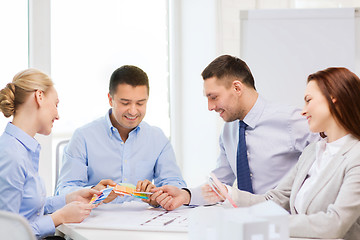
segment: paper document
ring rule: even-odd
[[[152,208],[146,203],[134,201],[132,202],[126,202],[122,204],[104,204],[92,210],[90,216],[81,223],[77,224],[68,224],[81,228],[104,229],[142,230],[149,231],[163,231],[188,232],[188,217],[189,213],[193,208],[184,206],[172,211],[167,211],[161,208]]]
[[[153,194],[154,193],[148,192],[137,192],[136,190],[136,186],[132,184],[124,183],[118,183],[120,184],[116,184],[114,187],[110,187],[100,190],[101,194],[97,196],[95,196],[91,199],[90,203],[95,204],[97,204],[101,202],[106,199],[111,192],[114,191],[115,193],[134,197],[144,199],[149,199],[149,196]]]

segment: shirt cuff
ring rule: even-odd
[[[55,231],[55,226],[53,221],[50,215],[45,215],[41,217],[36,221],[37,228],[39,231],[36,235],[40,237],[45,237],[50,235],[54,235]]]
[[[201,187],[203,186],[201,186],[194,188],[190,188],[189,190],[191,193],[191,197],[189,205],[196,205],[194,206],[201,205],[205,205],[206,203],[203,197],[202,196]]]
[[[189,189],[185,188],[181,188],[181,190],[183,190],[187,192],[188,192],[190,199],[189,204],[184,204],[185,206],[189,206],[191,201],[191,191]]]

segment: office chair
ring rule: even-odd
[[[36,240],[36,238],[27,220],[22,216],[18,214],[10,212],[0,210],[0,235],[1,239],[22,240]]]
[[[54,193],[55,195],[56,187],[57,185],[60,172],[63,153],[65,147],[68,143],[71,140],[63,140],[58,143],[56,147],[56,155],[55,172],[55,184]]]

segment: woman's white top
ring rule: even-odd
[[[316,143],[316,159],[313,164],[308,173],[307,177],[304,182],[295,198],[295,207],[296,211],[300,214],[305,214],[304,204],[305,202],[306,196],[310,193],[312,188],[317,184],[320,173],[322,172],[331,161],[334,156],[340,149],[350,138],[350,134],[349,134],[337,140],[330,143],[326,142],[329,140],[325,138]]]

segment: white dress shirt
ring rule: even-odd
[[[320,174],[327,166],[331,161],[335,155],[340,149],[350,138],[350,134],[349,134],[337,140],[330,143],[327,142],[328,138],[325,138],[316,143],[316,159],[310,169],[308,174],[295,199],[295,207],[296,211],[300,214],[305,214],[304,206],[306,198],[312,190],[317,183]]]

